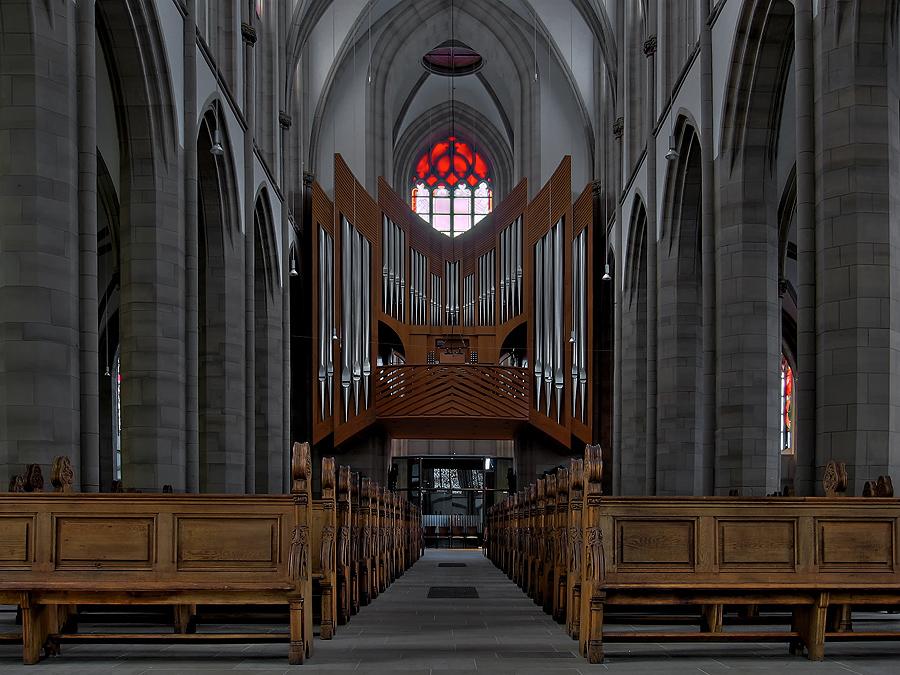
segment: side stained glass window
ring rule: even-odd
[[[784,356],[782,360],[781,383],[781,398],[782,422],[781,427],[782,453],[793,453],[793,430],[794,410],[793,373],[791,368]]]
[[[415,168],[412,183],[411,205],[413,210],[436,229],[450,237],[455,237],[469,230],[492,211],[492,192],[490,170],[487,161],[466,142],[453,136],[449,136],[430,148],[418,161]]]

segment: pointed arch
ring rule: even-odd
[[[622,331],[621,347],[622,351],[621,402],[622,418],[620,490],[623,495],[645,495],[650,477],[648,473],[648,452],[655,451],[647,448],[647,366],[648,346],[647,342],[648,312],[647,291],[648,277],[647,251],[648,221],[646,206],[640,196],[635,196],[632,205],[625,259],[625,283],[623,296]]]
[[[656,486],[658,495],[702,494],[703,457],[702,450],[702,373],[701,369],[703,320],[701,255],[702,153],[697,128],[682,114],[675,123],[676,150],[679,156],[668,162],[662,205],[662,241],[659,248],[658,275],[658,318]]]
[[[254,416],[246,422],[255,428],[254,491],[261,494],[281,492],[283,479],[282,436],[284,410],[282,404],[284,369],[282,365],[282,296],[279,280],[273,214],[268,188],[262,187],[257,193],[253,215],[253,226],[255,230],[253,260],[246,263],[254,268],[253,306],[254,310],[253,342],[254,374]]]
[[[197,147],[198,169],[198,316],[199,348],[198,383],[199,405],[199,483],[201,492],[236,493],[244,492],[244,459],[246,413],[243,384],[245,380],[245,283],[240,271],[244,269],[244,241],[241,235],[239,206],[233,196],[239,194],[232,159],[233,149],[225,129],[218,129],[218,120],[222,119],[219,100],[214,100],[201,119],[198,129]],[[216,130],[224,152],[220,155],[211,153]]]

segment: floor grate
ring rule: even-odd
[[[442,562],[438,563],[438,567],[450,567],[454,568],[463,567],[467,567],[467,563],[449,562]]]
[[[497,658],[530,659],[543,659],[576,658],[575,653],[564,651],[541,651],[537,652],[527,651],[515,651],[513,652],[496,652]]]
[[[429,588],[427,598],[432,599],[453,599],[480,598],[475,587],[467,586],[434,586]]]

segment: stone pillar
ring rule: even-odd
[[[816,21],[816,112],[820,133],[816,136],[817,207],[816,309],[817,345],[816,380],[817,412],[816,474],[819,478],[830,459],[846,462],[849,480],[848,494],[860,494],[862,483],[881,474],[900,472],[898,426],[900,422],[900,304],[900,242],[898,190],[900,179],[897,52],[890,45],[890,6],[884,3],[821,1]]]
[[[794,379],[796,420],[795,447],[797,466],[796,491],[799,496],[814,496],[822,479],[816,477],[816,292],[816,207],[814,78],[814,57],[812,0],[796,0],[795,46],[796,72],[795,94],[796,98],[797,187],[798,291],[797,366]]]
[[[186,437],[184,490],[188,493],[198,494],[200,487],[199,387],[199,279],[198,238],[199,234],[197,137],[198,133],[197,82],[196,0],[186,0],[183,34],[184,74],[184,119],[185,228],[186,346],[186,390],[185,423]]]
[[[81,423],[80,438],[81,471],[80,482],[82,492],[97,492],[100,485],[99,393],[98,295],[97,280],[98,267],[97,170],[96,88],[95,6],[93,2],[77,4],[78,128],[78,196],[80,263],[80,355]]]
[[[244,214],[245,334],[245,418],[245,492],[252,495],[256,490],[256,382],[255,257],[256,225],[254,216],[256,205],[254,137],[256,132],[254,47],[258,34],[249,23],[250,17],[248,13],[248,22],[242,25],[244,48],[244,99],[243,104],[246,126],[243,137],[244,175]]]
[[[78,161],[76,93],[75,4],[69,3],[3,2],[3,36],[0,40],[0,148],[0,242],[0,270],[4,271],[0,291],[0,468],[3,487],[11,474],[23,472],[26,463],[40,463],[48,473],[55,454],[71,457],[77,487],[82,483],[80,448],[79,259]]]

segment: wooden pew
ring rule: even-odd
[[[333,458],[322,458],[321,482],[322,494],[320,499],[313,499],[311,516],[312,522],[312,557],[313,577],[316,581],[318,593],[321,598],[320,637],[327,640],[333,637],[335,629],[337,611],[336,584],[336,510],[335,487],[335,467]]]
[[[338,538],[338,544],[336,561],[337,595],[337,619],[338,625],[345,625],[350,619],[352,608],[351,538],[352,526],[352,513],[350,479],[350,466],[340,466],[338,476],[337,506],[336,514]]]
[[[605,497],[601,495],[602,462],[599,448],[588,447],[583,461],[584,495],[579,501],[580,468],[570,463],[568,496],[570,563],[567,578],[566,621],[568,633],[578,635],[580,652],[592,663],[602,662],[604,642],[746,641],[755,642],[786,642],[795,655],[806,651],[810,660],[823,660],[826,641],[900,639],[900,632],[842,632],[830,623],[828,611],[851,605],[892,605],[900,602],[900,568],[896,561],[900,532],[900,500],[889,498],[848,498],[634,497]],[[692,633],[667,629],[645,633],[604,631],[604,610],[613,607],[699,606],[708,628]],[[536,526],[528,506],[532,489],[525,495],[526,508],[518,509],[518,495],[492,509],[489,515],[491,558],[524,579],[523,589],[529,588],[531,560],[519,567],[515,557],[515,536],[501,537],[495,528],[511,528],[515,520],[519,535]],[[793,617],[790,630],[726,631],[722,624],[722,608],[727,605],[763,605],[781,606]],[[559,511],[560,478],[557,474],[557,507]],[[580,594],[573,593],[580,582]]]
[[[113,494],[23,493],[0,495],[0,554],[0,603],[19,605],[22,614],[24,663],[36,663],[45,645],[49,652],[58,652],[60,643],[70,641],[171,642],[289,642],[289,662],[298,665],[312,654],[311,577],[309,538],[310,520],[310,469],[308,445],[295,444],[292,460],[292,495],[269,496]],[[63,634],[58,608],[76,604],[92,604],[189,606],[199,604],[281,604],[289,609],[290,633],[280,634],[129,634]]]
[[[361,540],[362,536],[360,510],[360,484],[361,476],[359,472],[352,472],[350,479],[351,514],[352,518],[351,535],[350,587],[351,615],[358,614],[360,607],[360,583],[362,546]]]

